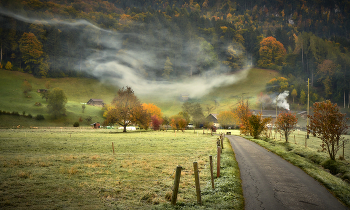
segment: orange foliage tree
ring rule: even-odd
[[[270,36],[270,37],[265,38],[260,42],[260,46],[259,53],[260,58],[258,61],[258,66],[264,68],[268,68],[274,65],[282,65],[282,62],[286,54],[286,50],[281,42],[277,41],[274,37]]]
[[[342,146],[342,142],[346,140],[341,136],[346,134],[349,126],[347,124],[348,118],[345,117],[346,114],[341,113],[337,104],[332,104],[329,100],[322,102],[317,102],[313,104],[313,115],[307,115],[310,119],[310,124],[308,128],[308,132],[321,139],[322,141],[322,148],[327,150],[329,155],[330,159],[335,160],[336,154]]]
[[[243,134],[247,135],[250,133],[249,122],[249,118],[252,114],[250,110],[249,109],[248,100],[245,104],[243,100],[239,102],[237,108],[232,112],[236,114],[235,115],[239,123],[240,127],[240,132]]]
[[[275,124],[278,131],[281,135],[284,135],[286,142],[288,142],[288,138],[291,133],[295,130],[298,120],[295,114],[294,114],[290,112],[283,112],[278,115],[277,120]]]
[[[162,118],[162,114],[161,109],[152,103],[146,104],[147,103],[143,103],[142,105],[145,110],[152,116],[156,115],[160,120]]]
[[[170,126],[171,126],[173,130],[179,130],[179,129],[183,130],[185,129],[187,125],[187,121],[180,115],[175,115],[170,118]]]
[[[217,117],[218,118],[218,122],[222,127],[227,128],[225,127],[231,126],[235,124],[235,116],[233,112],[229,111],[223,111],[219,113]]]

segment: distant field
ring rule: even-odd
[[[225,148],[222,154],[222,167],[221,178],[215,178],[215,190],[211,190],[209,164],[209,155],[213,156],[215,170],[216,164],[216,136],[206,135],[192,131],[182,132],[140,132],[122,133],[118,130],[69,128],[49,128],[44,129],[0,129],[0,209],[160,209],[171,208],[169,198],[171,194],[174,181],[174,171],[177,165],[181,165],[183,169],[181,175],[178,204],[183,209],[243,209],[243,198],[240,181],[238,166],[234,159],[234,155],[228,141],[225,141]],[[193,164],[196,160],[199,165],[203,207],[196,206],[196,193],[194,185]],[[113,156],[112,141],[116,149]]]
[[[93,122],[103,122],[101,107],[86,106],[85,112],[82,113],[81,103],[86,103],[89,99],[94,98],[102,99],[106,103],[110,103],[116,94],[118,88],[110,84],[103,84],[97,80],[85,78],[46,78],[42,79],[36,78],[29,74],[14,71],[0,70],[0,84],[1,88],[0,95],[1,100],[0,105],[0,110],[30,114],[34,116],[41,114],[48,118],[47,108],[46,107],[47,103],[36,90],[45,88],[45,83],[50,80],[51,88],[59,87],[64,90],[68,100],[67,107],[67,117],[63,120],[52,122],[44,121],[48,124],[55,124],[58,126],[68,126],[79,120],[80,116],[84,119],[90,116],[93,118]],[[272,78],[278,76],[278,72],[270,70],[257,69],[253,68],[249,72],[246,78],[235,84],[217,88],[203,97],[198,99],[190,99],[190,101],[201,103],[205,115],[207,115],[206,106],[215,106],[214,100],[217,102],[216,107],[210,113],[218,113],[225,110],[231,110],[241,97],[249,99],[252,108],[256,108],[256,98],[259,93],[264,91],[266,83]],[[162,112],[169,117],[176,114],[181,111],[182,102],[179,98],[155,97],[145,97],[139,96],[142,103],[153,103],[161,108]],[[22,86],[24,80],[29,81],[33,88],[30,94],[31,98],[24,97]],[[23,120],[22,123],[14,123],[18,125],[33,126],[41,125],[42,122]],[[0,125],[1,128],[8,122],[16,121],[16,119],[8,121],[4,121]],[[40,102],[43,106],[35,106],[35,102]],[[14,125],[4,126],[11,127]]]

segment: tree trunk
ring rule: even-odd
[[[126,126],[128,125],[124,124],[124,127],[123,132],[126,132]]]

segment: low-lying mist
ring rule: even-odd
[[[183,94],[187,94],[192,98],[198,98],[203,96],[215,88],[222,86],[233,84],[246,77],[249,71],[249,66],[245,64],[242,69],[233,73],[229,67],[223,64],[213,50],[211,44],[201,37],[194,37],[190,40],[183,40],[183,37],[178,36],[167,28],[161,28],[161,23],[141,23],[137,22],[127,23],[134,27],[139,27],[144,29],[144,33],[136,33],[125,30],[120,31],[103,29],[85,20],[61,20],[57,18],[51,20],[45,19],[30,18],[26,15],[20,15],[0,8],[0,23],[4,17],[10,17],[27,23],[47,25],[58,30],[67,37],[71,34],[78,34],[79,39],[75,40],[75,45],[80,47],[83,52],[79,52],[71,55],[65,55],[74,57],[74,63],[67,64],[57,63],[58,66],[68,65],[77,72],[84,72],[93,76],[103,82],[108,82],[118,87],[129,86],[134,90],[136,95],[167,97],[177,97]],[[245,57],[244,52],[233,43],[225,43],[225,52],[229,49],[234,52],[232,56]],[[168,58],[171,61],[169,73],[164,70]],[[175,52],[171,49],[177,49]]]

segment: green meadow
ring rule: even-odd
[[[81,118],[83,121],[81,125],[88,125],[92,123],[84,120],[90,116],[93,122],[103,122],[103,112],[100,107],[88,106],[87,104],[83,114],[82,109],[82,103],[86,103],[89,99],[94,98],[102,99],[107,104],[111,102],[119,88],[108,83],[102,83],[97,80],[88,78],[36,78],[29,74],[14,71],[0,70],[0,83],[1,88],[0,95],[1,101],[0,106],[0,110],[10,112],[18,112],[21,116],[24,111],[26,115],[30,114],[34,117],[40,114],[47,118],[43,122],[32,119],[0,115],[0,127],[15,127],[19,125],[26,127],[35,126],[71,126]],[[231,110],[241,98],[249,98],[252,108],[257,108],[257,97],[260,92],[264,91],[265,85],[270,79],[279,75],[276,71],[251,68],[246,77],[236,83],[214,89],[201,98],[197,99],[189,99],[194,102],[198,102],[202,105],[205,116],[207,114],[206,109],[206,105],[217,107],[210,112],[212,113],[218,113],[225,110]],[[49,115],[47,111],[47,102],[37,93],[37,89],[45,89],[45,82],[50,81],[50,88],[59,87],[64,91],[67,97],[68,101],[66,105],[66,117],[55,121],[49,120]],[[152,103],[160,107],[164,115],[171,116],[176,114],[181,111],[182,101],[178,98],[173,98],[150,96],[149,97],[139,96],[141,103]],[[29,98],[24,96],[22,88],[22,84],[26,79],[32,86],[32,90]],[[42,104],[40,106],[35,106],[36,101]]]
[[[226,138],[221,159],[221,177],[216,179],[216,141],[217,137],[193,131],[179,132],[170,131],[166,132],[152,132],[138,131],[123,133],[115,129],[50,128],[45,129],[0,129],[0,209],[151,209],[170,209],[175,208],[170,204],[174,180],[175,170],[178,165],[182,166],[179,192],[176,208],[187,209],[243,209],[243,198],[238,166],[229,143]],[[198,162],[202,199],[202,206],[197,204],[194,176],[193,162]],[[209,155],[213,155],[215,184],[215,189],[212,189],[210,179]]]

